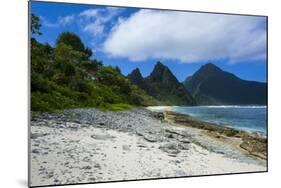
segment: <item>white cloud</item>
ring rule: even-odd
[[[98,15],[100,10],[98,9],[90,9],[86,10],[80,13],[79,15],[87,18],[91,18],[97,16]]]
[[[58,22],[59,25],[63,25],[63,26],[73,23],[75,19],[75,16],[73,15],[69,15],[64,17],[59,17]]]
[[[104,31],[104,25],[99,22],[94,22],[92,23],[91,23],[87,25],[83,28],[83,32],[84,31],[88,32],[96,36],[98,35],[102,35]]]
[[[91,9],[86,10],[82,12],[78,15],[81,15],[79,16],[87,20],[86,24],[83,29],[85,31],[89,33],[94,35],[95,37],[99,35],[100,37],[104,36],[105,28],[105,24],[111,21],[112,19],[113,18],[122,12],[122,8],[108,7],[107,8]]]
[[[240,61],[257,60],[264,59],[266,51],[266,35],[264,17],[258,17],[227,15],[218,14],[192,13],[169,11],[141,10],[126,19],[123,19],[115,25],[105,41],[103,45],[103,51],[112,56],[119,57],[124,57],[134,61],[145,60],[151,58],[156,58],[175,59],[185,63],[190,63],[200,61],[207,61],[227,58],[232,64]]]
[[[56,22],[53,23],[49,21],[43,17],[41,17],[41,19],[43,22],[44,26],[54,28],[62,26],[66,26],[74,22],[75,20],[75,15],[69,15],[62,17],[58,17],[58,20],[57,18]]]

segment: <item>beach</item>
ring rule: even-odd
[[[139,107],[130,110],[117,112],[103,112],[96,109],[70,109],[58,114],[45,113],[40,115],[33,115],[31,121],[30,146],[31,154],[31,186],[82,183],[159,178],[192,176],[218,174],[267,171],[265,146],[266,138],[228,128],[222,129],[213,124],[198,121],[187,116],[169,111],[169,107],[159,107],[156,111],[150,108]]]

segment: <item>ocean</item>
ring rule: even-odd
[[[196,106],[194,107],[172,107],[171,110],[177,112],[189,115],[197,119],[212,123],[215,123],[219,125],[233,128],[250,132],[256,132],[265,135],[267,134],[267,106]]]

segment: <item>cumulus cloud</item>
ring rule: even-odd
[[[178,60],[184,63],[191,63],[201,61],[206,61],[222,59],[227,59],[232,63],[243,61],[260,60],[265,58],[266,48],[266,38],[265,17],[259,17],[241,16],[217,14],[195,13],[191,13],[171,11],[141,10],[118,22],[113,28],[104,42],[103,47],[103,51],[108,54],[115,57],[125,57],[132,61],[139,61],[151,58],[173,59]]]

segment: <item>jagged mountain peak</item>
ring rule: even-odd
[[[183,84],[181,84],[170,70],[169,68],[159,61],[155,64],[155,65],[152,72],[151,73],[148,77],[144,78],[140,77],[139,71],[135,69],[132,73],[128,75],[128,79],[134,84],[140,87],[150,95],[154,97],[158,100],[164,105],[192,105],[196,104],[192,97],[189,93],[184,87]]]
[[[168,67],[163,64],[162,63],[158,61],[155,65],[153,70],[149,76],[148,75],[148,79],[152,81],[167,82],[178,82],[177,78],[175,77]]]
[[[143,78],[142,74],[141,73],[139,68],[134,69],[129,75],[128,73],[128,76],[132,75]]]
[[[158,61],[155,65],[153,69],[153,70],[150,75],[152,75],[158,73],[163,73],[164,70],[168,68],[165,66],[165,65]]]
[[[162,63],[159,61],[157,61],[156,65],[155,63],[155,68],[165,68],[166,66]]]

